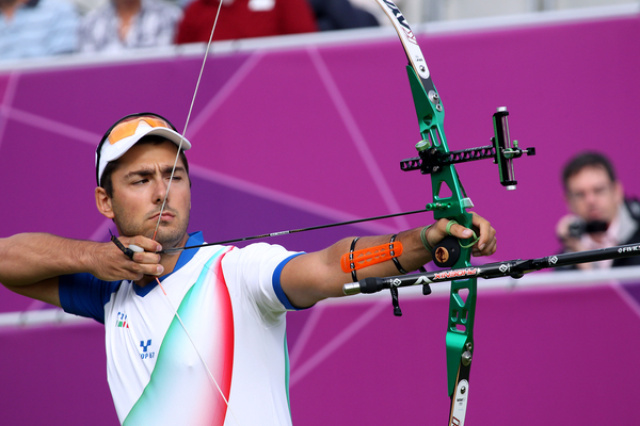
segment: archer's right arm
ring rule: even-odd
[[[23,233],[0,239],[0,282],[9,289],[19,294],[55,305],[60,307],[60,300],[58,290],[58,277],[63,275],[87,272],[102,280],[109,281],[128,279],[138,280],[144,275],[159,275],[162,271],[158,263],[159,255],[155,254],[159,246],[156,242],[145,237],[121,238],[124,244],[135,244],[148,251],[141,253],[136,253],[132,261],[111,242],[105,243],[68,239],[45,233]]]

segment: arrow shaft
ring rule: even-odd
[[[371,221],[421,213],[429,211],[428,209],[421,209],[410,211],[370,217],[346,221],[308,227],[267,233],[244,237],[225,240],[199,245],[165,249],[159,253],[173,253],[178,251],[216,245],[222,245],[261,239],[315,230],[349,225]]]

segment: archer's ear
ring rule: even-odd
[[[111,199],[107,194],[104,188],[98,186],[95,190],[95,196],[96,204],[98,211],[106,217],[110,219],[114,219],[114,216]]]

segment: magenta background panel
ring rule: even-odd
[[[420,208],[431,199],[429,180],[417,173],[401,173],[398,161],[416,155],[413,146],[419,136],[404,67],[406,60],[395,35],[374,40],[315,45],[214,55],[207,64],[187,134],[195,146],[189,154],[193,182],[192,230],[202,229],[210,241]],[[640,193],[637,166],[640,125],[637,115],[640,93],[639,16],[466,32],[423,34],[418,37],[446,109],[445,127],[450,148],[459,149],[488,144],[492,134],[491,116],[498,106],[509,106],[512,137],[525,147],[535,146],[539,154],[516,162],[517,192],[505,192],[498,183],[496,168],[488,161],[458,166],[458,170],[477,211],[490,218],[499,230],[499,250],[494,260],[543,256],[555,252],[554,223],[565,211],[558,177],[563,162],[580,149],[601,149],[612,157],[628,195]],[[92,196],[95,185],[94,149],[102,133],[118,117],[145,109],[162,113],[183,129],[201,57],[179,55],[163,59],[0,73],[0,237],[28,231],[45,231],[76,238],[106,240],[110,223],[96,213]],[[640,413],[632,396],[639,377],[629,358],[638,351],[638,311],[632,291],[614,285],[584,289],[533,290],[511,293],[480,291],[472,395],[468,416],[470,424],[627,424]],[[405,301],[405,318],[392,319],[387,300],[323,305],[289,317],[292,364],[292,407],[296,424],[442,424],[448,412],[444,358],[445,297]],[[106,383],[101,327],[94,325],[0,330],[0,422],[11,424],[111,424],[116,421]],[[345,236],[375,232],[390,232],[431,222],[427,215],[276,238],[290,249],[315,250]],[[0,289],[0,312],[42,309],[42,305]]]
[[[482,292],[478,302],[474,356],[467,419],[471,425],[538,425],[561,424],[599,425],[610,424],[633,425],[640,412],[634,391],[640,372],[633,364],[633,356],[640,348],[640,311],[623,287],[613,284],[601,286],[507,291],[493,290]],[[401,298],[404,317],[393,317],[389,299],[364,296],[352,303],[319,305],[310,311],[289,315],[289,335],[291,358],[291,402],[294,424],[311,426],[364,424],[379,425],[408,425],[445,424],[448,413],[444,342],[448,299],[441,294],[422,298]],[[117,423],[106,381],[102,326],[87,324],[62,327],[4,328],[0,331],[1,420],[3,424],[19,425],[42,424],[79,424],[112,425]],[[640,283],[627,285],[638,291]]]

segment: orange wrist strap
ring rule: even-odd
[[[347,273],[380,263],[400,256],[403,251],[402,243],[398,241],[394,241],[394,242],[382,244],[374,247],[366,248],[346,253],[341,257],[341,267],[344,272]]]

